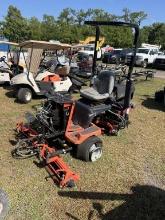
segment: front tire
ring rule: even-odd
[[[7,213],[9,208],[9,204],[7,195],[4,191],[0,189],[0,219],[6,218],[5,217]]]
[[[142,63],[142,67],[145,68],[147,68],[148,64],[148,61],[146,60],[145,59]]]
[[[92,136],[87,139],[82,143],[77,146],[77,158],[81,159],[85,161],[90,162],[88,161],[94,162],[99,159],[102,155],[102,143],[101,139],[95,136]]]
[[[30,102],[32,98],[32,93],[31,89],[27,88],[21,88],[18,90],[17,97],[17,98],[20,103],[24,103],[25,104]]]

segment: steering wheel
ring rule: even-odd
[[[5,62],[6,56],[2,56],[1,58],[0,56],[0,62]]]

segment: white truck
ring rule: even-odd
[[[96,45],[92,44],[86,44],[88,45],[84,45],[83,50],[81,50],[78,52],[78,56],[88,55],[93,58],[94,56],[94,46]],[[99,49],[97,52],[97,59],[101,59],[102,55],[102,52],[100,48]]]
[[[136,55],[135,65],[140,66],[144,68],[146,68],[149,64],[153,64],[155,60],[158,55],[160,47],[161,46],[146,44],[143,43],[141,48],[138,48]],[[129,64],[131,60],[132,54],[133,53],[129,53],[127,56],[127,64]]]

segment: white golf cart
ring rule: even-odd
[[[25,49],[25,48],[29,50],[29,56],[26,61],[26,69],[23,73],[16,76],[12,78],[11,82],[11,86],[12,86],[17,89],[16,90],[17,97],[18,101],[22,103],[26,103],[30,102],[33,96],[34,95],[38,95],[42,96],[46,94],[48,92],[53,90],[55,92],[68,92],[72,85],[71,77],[69,76],[68,76],[70,68],[71,67],[67,64],[63,63],[62,66],[56,68],[54,72],[51,72],[47,70],[42,71],[38,71],[39,69],[40,64],[43,57],[43,52],[46,51],[57,51],[69,49],[71,48],[71,45],[67,44],[58,43],[42,41],[37,41],[32,40],[23,42],[19,45],[20,47],[21,48]]]
[[[23,63],[22,60],[22,53],[19,53],[18,49],[19,45],[19,44],[13,42],[1,41],[0,40],[0,45],[4,45],[5,47],[5,51],[0,51],[0,84],[10,83],[11,78],[18,73],[23,72],[24,61]],[[18,57],[20,61],[18,64]]]

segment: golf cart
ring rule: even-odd
[[[86,24],[96,27],[96,33],[95,50],[93,66],[93,75],[95,74],[97,53],[97,43],[99,36],[100,25],[121,26],[127,27],[135,29],[134,42],[134,51],[128,72],[127,77],[124,102],[118,102],[112,95],[114,87],[115,75],[113,71],[109,70],[104,70],[99,73],[99,77],[91,87],[80,91],[81,98],[78,101],[72,100],[70,96],[58,93],[47,94],[47,99],[43,104],[42,108],[37,112],[35,116],[27,115],[27,123],[20,122],[17,125],[16,133],[18,142],[15,148],[12,152],[13,157],[18,158],[27,158],[36,155],[42,161],[42,165],[49,168],[50,173],[50,177],[57,179],[60,186],[62,187],[75,185],[73,183],[79,179],[79,176],[71,171],[62,160],[59,154],[64,154],[71,152],[75,157],[85,161],[89,161],[93,162],[98,160],[102,155],[102,140],[98,137],[104,133],[108,135],[116,135],[120,129],[124,129],[128,124],[128,116],[131,108],[132,74],[135,61],[139,31],[138,25],[123,22],[91,21],[87,21]]]
[[[67,44],[47,42],[45,41],[37,41],[31,40],[20,43],[20,50],[25,49],[29,49],[29,56],[25,62],[26,64],[26,71],[12,78],[11,82],[11,86],[16,89],[17,99],[22,103],[29,103],[34,95],[40,96],[44,96],[48,91],[52,90],[55,92],[59,92],[66,93],[75,86],[80,87],[80,89],[83,82],[77,78],[69,75],[70,67],[68,64],[62,64],[57,60],[56,64],[53,63],[52,65],[55,65],[53,73],[48,70],[50,69],[45,69],[39,72],[39,68],[42,58],[44,50],[54,51],[67,49],[71,49],[71,45]]]
[[[3,53],[0,54],[4,56],[1,56],[0,59],[0,84],[9,83],[10,83],[11,78],[19,73],[22,73],[23,71],[24,64],[22,61],[21,56],[22,54],[19,55],[18,50],[19,44],[13,42],[1,41],[0,40],[0,44],[5,45],[7,50],[5,53],[1,54]],[[20,62],[18,62],[18,59],[20,55]]]

